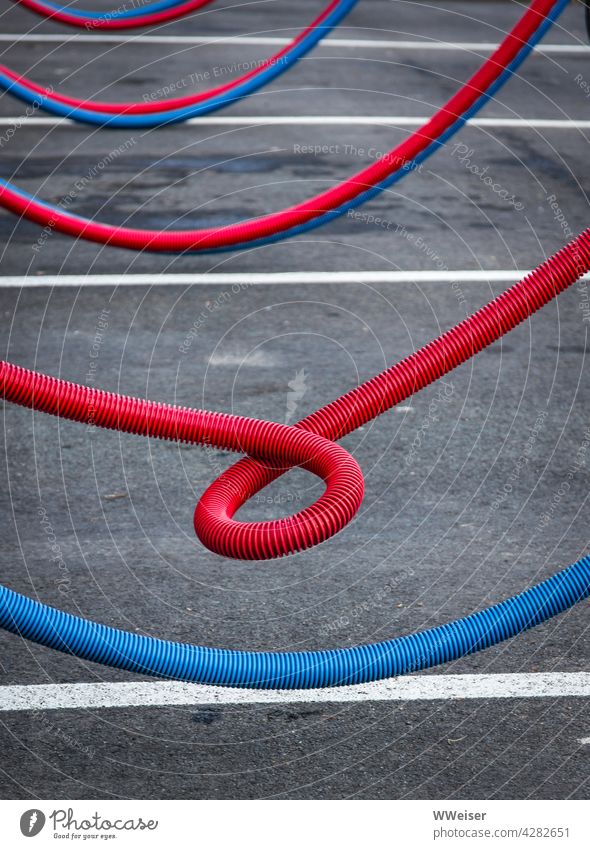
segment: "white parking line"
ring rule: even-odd
[[[282,37],[266,36],[154,36],[138,35],[132,36],[105,34],[86,35],[82,34],[21,34],[17,33],[9,34],[0,34],[0,42],[16,43],[29,42],[41,43],[84,42],[97,44],[104,43],[127,44],[147,44],[196,45],[229,44],[281,46],[289,44],[291,39]],[[499,46],[495,42],[458,42],[410,40],[356,39],[349,38],[329,37],[322,41],[321,45],[335,48],[390,49],[407,50],[452,51],[460,50],[479,53],[491,52]],[[590,55],[590,46],[583,44],[544,44],[535,48],[533,52],[552,55],[563,54],[581,54]]]
[[[196,705],[244,705],[294,703],[349,703],[481,699],[590,697],[590,673],[548,673],[433,675],[413,676],[361,685],[322,689],[269,691],[206,686],[173,682],[147,682],[60,684],[19,686],[15,685],[0,687],[0,711],[26,711]]]
[[[123,272],[116,274],[0,276],[0,288],[120,286],[220,285],[237,286],[295,284],[327,284],[392,283],[396,284],[442,282],[506,283],[515,282],[528,274],[530,270],[461,270],[334,271],[252,272],[171,273],[155,274],[144,273],[128,274]],[[583,278],[590,280],[590,274]]]
[[[205,116],[189,119],[182,125],[225,126],[358,126],[415,127],[422,126],[429,120],[429,116],[354,116],[338,115],[298,116]],[[473,118],[466,123],[474,127],[571,130],[576,129],[590,129],[590,120],[518,118]],[[0,118],[0,126],[64,127],[79,126],[76,122],[65,118],[40,117],[34,116],[9,116]]]

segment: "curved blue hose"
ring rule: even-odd
[[[115,114],[98,112],[71,106],[52,100],[50,94],[43,95],[30,89],[0,71],[0,87],[27,103],[55,115],[91,125],[107,126],[111,128],[148,128],[182,122],[192,118],[219,110],[246,97],[268,84],[291,68],[297,61],[309,52],[327,35],[334,29],[356,4],[359,0],[342,0],[324,20],[320,26],[315,27],[299,42],[282,56],[279,61],[261,69],[257,74],[229,91],[200,103],[173,110],[166,109],[165,104],[160,112],[141,114]]]
[[[576,563],[526,591],[482,611],[447,624],[382,642],[343,649],[302,652],[250,652],[206,647],[162,640],[116,629],[63,612],[2,587],[0,591],[0,626],[27,639],[83,659],[138,673],[205,684],[267,689],[302,689],[364,683],[414,672],[452,661],[512,638],[562,612],[590,595],[590,558],[584,557]]]

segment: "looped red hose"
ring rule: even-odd
[[[298,464],[326,481],[326,490],[314,504],[290,517],[267,522],[232,522],[232,515],[254,494],[249,485],[241,486],[238,474],[227,486],[220,480],[215,494],[203,499],[198,509],[200,519],[199,537],[212,551],[238,559],[269,559],[302,550],[324,541],[343,528],[356,514],[364,493],[364,480],[358,464],[344,449],[330,441],[285,425],[232,415],[178,407],[120,395],[76,384],[34,372],[6,362],[0,362],[0,395],[17,404],[72,420],[119,431],[170,440],[210,445],[262,458],[278,473]]]
[[[212,2],[212,0],[189,0],[185,2],[161,11],[126,17],[120,16],[113,16],[106,10],[102,16],[86,17],[70,13],[65,8],[57,9],[50,9],[35,0],[12,0],[40,16],[72,27],[103,30],[110,29],[130,29],[151,26],[174,20],[180,17],[185,16]]]
[[[24,406],[74,420],[126,432],[186,442],[205,443],[250,455],[222,474],[205,492],[195,510],[195,529],[203,544],[217,553],[241,559],[265,559],[305,549],[329,538],[353,518],[363,497],[363,478],[355,459],[330,440],[338,439],[435,381],[510,331],[590,270],[590,227],[563,249],[486,306],[410,356],[312,414],[293,427],[230,415],[189,409],[121,396],[42,375],[5,362],[0,363],[0,396]],[[316,503],[291,517],[263,523],[240,523],[232,520],[236,510],[258,491],[293,465],[300,465],[325,479],[328,487]]]

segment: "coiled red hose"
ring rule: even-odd
[[[356,513],[363,496],[363,477],[353,457],[332,442],[349,433],[447,373],[510,331],[590,270],[590,228],[518,283],[455,327],[395,365],[291,427],[229,415],[182,408],[121,396],[42,375],[5,362],[0,364],[0,394],[9,401],[66,418],[121,431],[174,440],[214,445],[249,455],[221,475],[205,492],[195,510],[195,529],[203,544],[217,553],[241,559],[267,559],[311,547],[342,529]],[[232,518],[241,505],[295,463],[321,476],[327,483],[326,491],[313,505],[291,517],[263,523],[239,523]]]
[[[187,0],[160,11],[152,12],[147,11],[143,14],[130,15],[114,14],[107,11],[93,15],[84,16],[70,11],[64,7],[58,8],[51,5],[47,6],[36,0],[12,0],[42,17],[73,27],[99,30],[139,28],[156,25],[182,17],[212,2],[212,0]]]
[[[277,472],[298,464],[323,478],[327,485],[325,491],[314,504],[291,517],[263,523],[227,523],[231,516],[257,490],[233,484],[219,487],[216,495],[207,499],[211,509],[201,505],[202,538],[213,551],[239,559],[267,559],[305,549],[325,540],[344,527],[355,514],[362,500],[364,489],[362,473],[357,463],[344,449],[325,439],[285,425],[232,415],[178,407],[120,395],[76,384],[34,372],[3,361],[0,365],[0,392],[4,398],[17,404],[72,420],[113,430],[181,442],[204,444],[261,457]]]

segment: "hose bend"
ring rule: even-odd
[[[296,464],[323,478],[327,488],[314,504],[290,517],[267,522],[235,522],[231,517],[252,495],[251,482],[242,487],[237,474],[227,483],[221,478],[215,491],[202,499],[197,509],[200,539],[214,552],[238,559],[265,559],[278,557],[308,548],[326,540],[346,526],[358,510],[364,493],[363,477],[358,464],[344,449],[321,437],[280,424],[226,414],[190,409],[123,396],[51,377],[5,362],[0,362],[0,397],[26,407],[89,425],[145,436],[188,443],[205,444],[262,458],[278,473]]]
[[[124,3],[118,8],[111,11],[88,11],[63,6],[44,0],[12,0],[16,3],[23,6],[42,17],[70,26],[89,30],[128,29],[158,25],[186,15],[212,2],[212,0],[162,0],[139,7],[133,5],[127,10]]]

